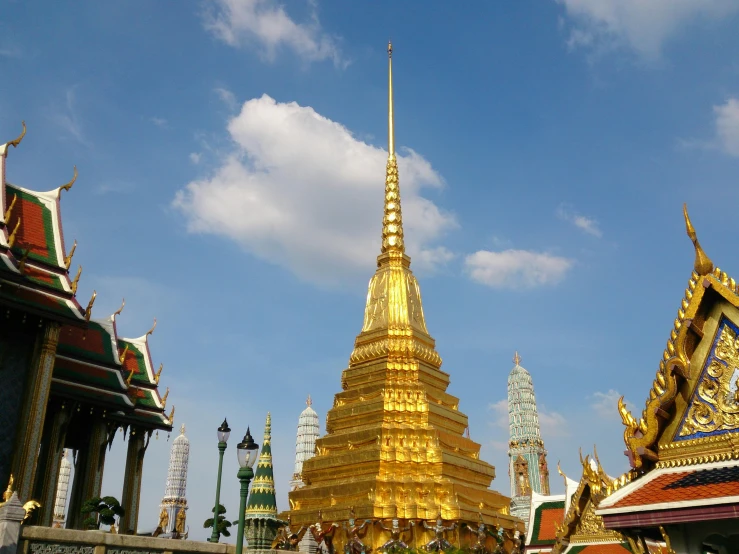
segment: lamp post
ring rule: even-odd
[[[218,440],[219,460],[216,494],[213,523],[213,531],[209,540],[211,542],[217,543],[219,540],[220,534],[218,530],[219,511],[220,501],[220,494],[222,470],[223,459],[224,453],[227,447],[227,443],[231,430],[228,426],[227,420],[225,419],[217,431]]]
[[[237,445],[237,451],[238,461],[240,468],[237,475],[241,485],[240,490],[240,504],[238,529],[236,541],[235,554],[242,554],[243,550],[243,543],[245,519],[245,512],[248,489],[250,481],[253,476],[252,468],[257,458],[258,450],[258,446],[253,439],[248,428],[242,442]]]

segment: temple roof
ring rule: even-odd
[[[52,391],[59,396],[81,400],[109,409],[111,417],[124,423],[137,423],[146,428],[171,430],[171,417],[164,416],[164,403],[157,390],[158,376],[153,374],[146,336],[139,339],[118,339],[114,319],[120,312],[101,320],[91,319],[96,292],[84,308],[77,302],[76,293],[82,267],[78,269],[74,279],[70,279],[69,270],[77,242],[67,252],[63,236],[60,200],[62,191],[69,191],[77,179],[77,169],[69,183],[47,192],[38,192],[7,183],[5,173],[9,145],[17,148],[25,134],[25,123],[22,134],[15,140],[0,146],[0,303],[21,312],[61,323],[52,381]],[[130,365],[136,365],[135,378],[128,380]]]
[[[526,546],[537,546],[552,545],[555,543],[557,530],[562,524],[565,513],[565,495],[555,495],[547,496],[532,492],[531,495],[531,510],[527,527]]]

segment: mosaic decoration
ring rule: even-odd
[[[676,440],[684,440],[722,434],[739,429],[739,329],[726,318],[722,317],[710,352],[682,423]]]
[[[29,544],[29,552],[32,554],[94,554],[94,547],[90,546],[73,545],[49,543],[35,542]]]

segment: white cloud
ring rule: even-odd
[[[466,257],[465,264],[467,272],[474,281],[495,288],[529,288],[544,285],[552,285],[560,282],[575,262],[570,259],[549,254],[522,250],[509,249],[499,252],[481,250]]]
[[[234,111],[238,108],[238,104],[235,96],[233,92],[225,88],[218,87],[213,90],[218,96],[221,101],[232,111]]]
[[[76,110],[76,93],[77,85],[67,89],[65,93],[65,108],[57,114],[55,118],[58,125],[60,125],[64,131],[76,141],[88,147],[91,147],[84,134]]]
[[[717,20],[739,10],[739,3],[734,0],[555,0],[564,6],[570,21],[568,47],[573,48],[584,47],[599,50],[628,46],[644,58],[653,60],[659,58],[663,44],[685,27],[700,19],[707,20]]]
[[[150,120],[153,124],[160,128],[164,129],[168,127],[168,123],[166,119],[158,117],[151,117]]]
[[[229,122],[228,129],[237,149],[223,156],[224,162],[210,177],[192,182],[176,194],[173,204],[186,215],[189,232],[218,234],[238,242],[255,255],[288,268],[302,278],[319,283],[336,283],[348,274],[370,271],[379,249],[386,152],[356,139],[348,129],[297,103],[279,103],[266,95],[245,103],[240,113]],[[428,161],[412,150],[407,149],[398,157],[407,247],[411,256],[429,264],[442,263],[452,257],[449,251],[431,243],[447,230],[456,226],[455,218],[421,195],[422,187],[441,188],[445,183]]]
[[[551,412],[542,406],[538,411],[541,433],[543,437],[551,438],[554,437],[565,437],[570,435],[568,423],[564,416],[558,412]]]
[[[202,153],[193,152],[189,154],[189,159],[192,163],[196,165],[200,163],[202,157]]]
[[[739,99],[735,98],[730,98],[725,104],[713,107],[718,142],[721,148],[729,155],[739,157]]]
[[[508,404],[507,399],[504,398],[488,406],[494,417],[492,421],[493,426],[507,431],[509,428],[509,421]]]
[[[240,47],[247,43],[255,43],[261,47],[263,56],[269,61],[274,60],[278,48],[285,47],[292,50],[304,60],[310,62],[331,59],[336,66],[344,64],[336,39],[323,32],[318,19],[314,2],[309,3],[311,13],[309,22],[296,23],[286,12],[284,7],[275,0],[209,0],[205,21],[206,28],[218,38],[233,47]]]
[[[610,389],[606,392],[595,392],[591,397],[591,407],[600,418],[605,419],[615,419],[621,422],[618,410],[618,401],[621,396],[619,392],[613,389]],[[625,398],[625,402],[630,411],[632,407],[629,402]]]
[[[556,212],[558,217],[563,220],[571,223],[584,232],[593,236],[600,238],[602,237],[602,231],[600,230],[598,222],[594,219],[577,213],[570,205],[563,203],[558,207]]]

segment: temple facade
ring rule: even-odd
[[[547,453],[542,440],[532,378],[529,372],[521,366],[521,358],[517,351],[513,358],[514,366],[508,377],[508,404],[510,437],[509,448],[509,474],[511,490],[511,514],[528,522],[530,510],[532,493],[546,496],[550,494],[549,483],[549,473],[546,458]]]
[[[296,439],[296,451],[294,471],[290,485],[292,491],[304,485],[301,475],[304,462],[311,458],[315,455],[315,449],[316,441],[320,435],[319,417],[312,407],[312,401],[309,394],[306,403],[306,407],[299,416]]]
[[[153,369],[148,340],[155,327],[137,339],[119,338],[115,323],[124,306],[109,317],[92,318],[95,292],[83,308],[76,296],[82,270],[81,265],[73,278],[69,275],[77,242],[68,249],[62,232],[61,197],[72,189],[77,177],[76,168],[71,182],[43,193],[6,182],[6,164],[10,147],[18,148],[25,134],[25,125],[19,138],[0,146],[0,307],[4,314],[0,326],[0,484],[12,482],[20,500],[37,500],[41,507],[31,515],[29,523],[52,527],[64,451],[68,448],[74,459],[73,477],[68,485],[66,528],[82,529],[87,515],[81,513],[82,503],[101,494],[106,452],[120,428],[128,432],[128,448],[121,502],[126,514],[121,520],[120,533],[136,533],[144,456],[151,434],[157,430],[171,431],[174,411],[165,415],[167,393],[160,395],[158,387],[160,372]]]
[[[377,258],[377,269],[369,284],[363,322],[347,367],[341,375],[341,389],[326,417],[326,434],[316,441],[316,455],[302,463],[302,487],[289,492],[290,512],[293,524],[311,526],[318,538],[338,551],[346,546],[379,549],[391,536],[379,523],[397,518],[403,526],[415,519],[411,546],[419,548],[439,539],[463,547],[473,538],[461,524],[477,525],[481,520],[487,526],[513,535],[515,527],[523,531],[523,525],[509,515],[510,498],[489,488],[496,469],[480,458],[480,445],[464,435],[469,420],[459,409],[459,399],[446,392],[451,376],[440,369],[442,362],[426,324],[419,285],[410,268],[411,260],[406,253],[394,133],[392,73],[392,51],[389,47],[389,83],[388,148],[380,254]]]
[[[171,450],[166,484],[164,496],[160,505],[160,510],[167,513],[167,527],[162,529],[162,533],[171,535],[182,535],[186,533],[186,511],[188,507],[186,496],[186,492],[190,445],[189,441],[185,434],[185,425],[181,425],[180,434],[173,442]]]

